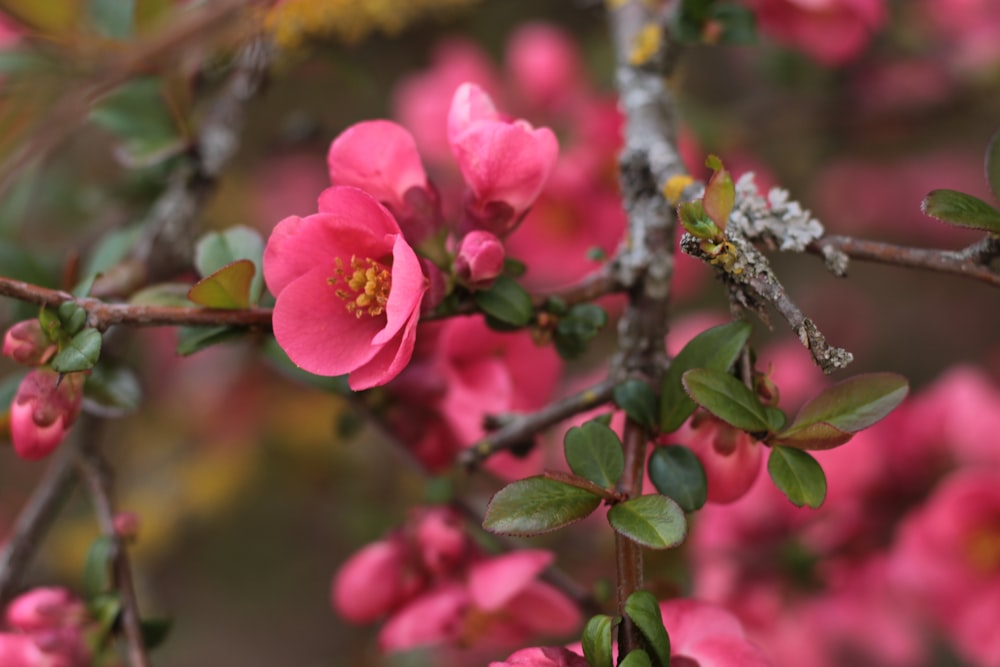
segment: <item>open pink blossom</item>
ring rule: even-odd
[[[480,228],[501,236],[510,232],[519,222],[541,192],[558,158],[558,143],[553,132],[547,128],[534,128],[525,120],[509,121],[498,113],[491,98],[478,85],[465,83],[455,92],[448,118],[448,136],[451,147],[469,191],[462,225],[465,230]]]
[[[333,187],[321,194],[318,213],[305,217],[292,216],[279,222],[268,241],[263,258],[265,280],[276,299],[273,317],[274,337],[296,365],[318,375],[334,376],[349,373],[349,385],[357,391],[386,383],[402,371],[411,358],[421,303],[428,285],[417,256],[403,236],[394,217],[369,194],[353,187]]]
[[[357,187],[371,194],[394,214],[410,244],[418,244],[439,228],[442,223],[438,195],[428,180],[413,137],[408,130],[394,122],[386,120],[372,120],[355,124],[346,129],[332,142],[328,154],[328,167],[332,184]]]
[[[734,615],[722,608],[706,602],[692,599],[675,599],[660,603],[660,609],[664,625],[670,635],[671,651],[671,665],[675,667],[769,667],[771,663],[761,650],[745,638],[741,623]]]
[[[83,386],[85,377],[84,373],[69,373],[61,376],[54,371],[43,367],[32,371],[21,381],[10,408],[10,423],[11,437],[16,453],[23,458],[32,460],[43,458],[48,455],[61,443],[80,411],[83,398]]]

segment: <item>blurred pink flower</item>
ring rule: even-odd
[[[507,44],[506,55],[506,67],[512,86],[527,107],[553,115],[566,112],[573,103],[579,101],[585,90],[582,64],[575,44],[567,33],[557,27],[542,23],[527,23],[513,33]]]
[[[68,590],[60,587],[38,587],[23,593],[10,602],[6,611],[6,622],[8,626],[23,632],[32,632],[78,626],[86,619],[86,608],[83,602]]]
[[[825,66],[832,67],[844,65],[858,58],[866,48],[874,32],[881,28],[889,17],[884,0],[745,0],[755,12],[762,31],[779,43],[807,54]]]
[[[769,667],[771,663],[759,648],[746,639],[741,623],[733,614],[718,606],[696,599],[674,599],[659,603],[664,625],[670,637],[671,665],[678,667]]]
[[[974,70],[995,67],[1000,61],[1000,5],[994,0],[921,0],[917,4],[929,32],[938,36],[948,49],[942,56],[960,67]]]
[[[31,366],[39,366],[47,363],[57,351],[57,346],[42,329],[40,321],[36,318],[17,322],[8,329],[4,336],[2,354],[18,363]]]
[[[489,667],[587,667],[588,663],[582,656],[563,647],[533,647],[520,650],[512,654],[503,661],[491,662]]]
[[[65,589],[52,587],[44,587],[30,590],[14,599],[8,606],[6,613],[6,622],[12,632],[0,632],[0,664],[4,667],[86,667],[91,664],[89,650],[83,636],[84,625],[89,621],[85,605],[81,600]]]
[[[85,373],[70,373],[62,375],[46,368],[33,370],[21,380],[10,409],[10,423],[11,437],[16,453],[23,458],[32,460],[43,458],[51,453],[62,441],[78,415],[82,405]]]
[[[509,121],[498,112],[491,98],[478,85],[465,83],[456,90],[448,116],[448,140],[468,189],[461,230],[484,229],[500,236],[506,235],[517,225],[538,196],[549,177],[558,157],[558,143],[553,132],[548,127],[534,128],[525,120]]]
[[[676,432],[662,437],[665,443],[683,444],[693,451],[705,470],[709,502],[725,504],[733,502],[747,493],[758,477],[761,468],[762,446],[755,442],[750,436],[712,416],[700,411]]]
[[[264,254],[264,274],[269,288],[276,298],[273,320],[275,338],[295,364],[312,373],[331,376],[349,373],[350,388],[359,390],[386,383],[401,372],[412,356],[421,303],[428,285],[417,256],[404,238],[393,216],[369,194],[352,187],[332,187],[321,194],[318,213],[302,218],[293,215],[279,222],[268,241]]]
[[[441,226],[442,220],[438,195],[427,179],[414,139],[408,130],[393,122],[385,120],[373,120],[354,124],[342,132],[331,144],[328,154],[328,167],[332,185],[352,186],[364,190],[389,209],[396,218],[407,241],[413,245],[418,245]]]

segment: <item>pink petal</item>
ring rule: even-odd
[[[544,550],[522,550],[484,560],[472,566],[469,573],[469,592],[476,606],[485,610],[496,610],[520,592],[554,561],[554,553]]]
[[[373,120],[355,124],[345,130],[331,144],[328,155],[328,164],[331,181],[334,185],[353,186],[364,190],[399,213],[405,209],[404,194],[411,188],[427,188],[427,178],[413,137],[408,130],[393,122],[385,120]]]
[[[406,322],[404,329],[395,338],[378,348],[376,354],[366,362],[355,369],[349,376],[349,386],[356,391],[382,385],[388,382],[399,374],[407,365],[412,357],[416,335],[416,329],[419,319],[416,315]]]
[[[403,237],[400,235],[395,237],[392,250],[393,263],[391,270],[391,288],[386,306],[386,326],[371,342],[377,345],[384,344],[392,338],[413,319],[419,316],[421,299],[428,288],[428,281],[424,275],[419,259]]]
[[[352,556],[339,570],[333,582],[331,593],[332,606],[343,618],[355,623],[371,622],[389,612],[402,601],[408,592],[407,578],[411,574],[405,569],[406,557],[404,548],[400,542],[389,540],[382,540],[367,545]]]
[[[565,594],[554,587],[542,581],[532,581],[516,596],[504,606],[505,613],[530,630],[534,634],[544,636],[565,636],[578,630],[582,621],[582,617],[576,603]]]
[[[380,648],[384,651],[395,651],[404,650],[424,645],[446,642],[459,636],[462,630],[463,617],[469,605],[469,599],[466,590],[461,585],[454,583],[428,592],[416,598],[388,620],[379,634]]]
[[[479,85],[472,83],[464,83],[455,90],[447,121],[449,144],[455,144],[474,122],[485,120],[490,121],[500,121],[501,118],[491,98]]]
[[[275,339],[296,365],[311,373],[328,376],[342,375],[353,371],[371,360],[381,348],[372,344],[372,340],[385,325],[384,316],[364,316],[358,318],[347,310],[345,302],[335,294],[336,287],[329,284],[327,279],[335,275],[336,266],[328,258],[325,264],[316,267],[287,285],[281,292],[275,305],[272,319]]]
[[[678,598],[659,603],[664,625],[670,635],[672,652],[678,655],[686,655],[697,658],[689,649],[705,638],[715,638],[721,636],[729,636],[740,639],[744,636],[742,625],[734,615],[721,607],[699,600]]]

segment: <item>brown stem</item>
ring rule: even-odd
[[[0,556],[0,609],[8,603],[20,585],[23,574],[60,509],[70,494],[77,479],[75,467],[80,438],[79,429],[57,453],[14,523]]]
[[[637,543],[616,531],[615,536],[616,566],[616,601],[619,614],[623,619],[619,639],[621,648],[620,655],[627,655],[630,651],[641,647],[641,633],[629,617],[624,614],[625,604],[629,596],[634,592],[643,589],[643,556],[641,547]],[[647,434],[643,428],[631,419],[627,419],[623,435],[623,445],[625,457],[625,468],[617,486],[617,491],[626,498],[633,498],[642,495],[647,438]]]
[[[903,246],[843,236],[827,236],[813,242],[806,249],[811,252],[823,256],[835,271],[842,275],[846,269],[842,262],[838,265],[838,255],[866,261],[952,274],[974,279],[1000,288],[1000,273],[989,266],[990,262],[1000,256],[1000,239],[990,236],[960,251],[954,251]]]
[[[143,638],[140,615],[131,572],[131,566],[126,547],[114,526],[113,474],[109,464],[101,453],[95,441],[83,442],[78,460],[78,467],[90,498],[102,533],[113,542],[113,564],[114,584],[122,604],[121,623],[130,663],[134,667],[151,667]]]

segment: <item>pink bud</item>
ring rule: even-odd
[[[696,415],[687,426],[678,431],[680,442],[690,448],[700,461],[705,471],[707,483],[708,501],[718,503],[730,503],[744,496],[755,482],[761,467],[762,447],[757,445],[747,434],[713,417],[701,415]]]
[[[5,333],[2,354],[19,363],[32,366],[42,365],[48,362],[55,353],[57,348],[43,330],[38,319],[31,319],[18,322],[10,327]]]
[[[139,518],[136,513],[127,511],[116,513],[113,519],[115,533],[121,538],[127,540],[132,540],[136,538],[139,528]]]
[[[9,626],[23,632],[36,632],[76,626],[85,618],[86,612],[83,602],[64,587],[39,587],[22,594],[13,600],[9,605],[6,612],[6,621]]]
[[[62,376],[48,369],[38,369],[32,371],[21,381],[10,410],[10,425],[12,442],[18,455],[29,460],[41,459],[51,453],[60,443],[80,412],[83,396],[83,386],[85,377],[84,373],[70,373]]]
[[[468,552],[468,544],[461,517],[451,509],[441,507],[428,509],[423,513],[416,528],[416,536],[423,564],[432,574],[441,575],[452,573]]]
[[[554,167],[558,157],[558,141],[549,128],[534,128],[525,120],[509,121],[498,112],[489,96],[478,86],[466,82],[455,91],[448,119],[448,134],[449,142],[468,189],[462,226],[462,230],[484,229],[502,237],[515,228],[539,195]]]
[[[480,230],[473,230],[464,236],[459,244],[455,259],[455,269],[458,279],[464,284],[474,289],[481,289],[489,287],[502,271],[504,266],[505,251],[502,242],[492,233]]]

